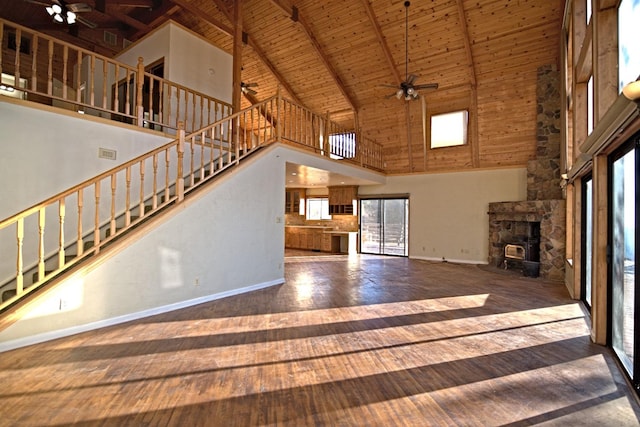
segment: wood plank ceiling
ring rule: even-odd
[[[421,102],[400,100],[389,96],[395,90],[383,85],[398,85],[405,77],[405,0],[354,0],[350,1],[280,0],[243,0],[243,29],[248,37],[243,48],[241,77],[243,81],[257,83],[257,100],[272,96],[280,83],[286,96],[299,101],[316,112],[330,114],[333,119],[350,128],[357,126],[369,137],[384,145],[389,173],[445,171],[506,166],[522,166],[535,157],[536,143],[536,71],[542,65],[558,66],[563,0],[413,0],[409,9],[408,45],[408,72],[418,75],[417,84],[437,82],[439,89],[424,92],[428,114],[464,109],[470,110],[469,144],[462,147],[430,150],[424,142]],[[83,0],[93,8],[81,16],[97,25],[95,29],[80,25],[73,30],[52,23],[38,0],[0,0],[0,17],[16,22],[104,54],[114,55],[123,48],[123,39],[134,41],[170,19],[182,24],[229,53],[233,52],[233,0]],[[104,43],[104,30],[118,35],[116,46]],[[247,107],[251,101],[245,98],[242,106]]]

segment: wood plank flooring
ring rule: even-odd
[[[491,426],[559,425],[638,426],[640,409],[608,350],[590,343],[586,316],[578,303],[569,299],[565,286],[475,266],[370,256],[287,257],[286,284],[149,318],[0,354],[0,425],[39,426],[77,425],[98,426]]]

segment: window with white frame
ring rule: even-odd
[[[431,115],[431,148],[436,148],[458,146],[467,144],[468,114],[468,110],[462,110],[443,114]]]
[[[328,198],[316,197],[314,198],[308,198],[306,201],[306,205],[307,209],[306,214],[306,220],[329,220],[332,218],[329,212],[329,207]]]

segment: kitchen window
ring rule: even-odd
[[[328,220],[333,219],[329,213],[329,205],[328,198],[308,198],[306,204],[307,208],[306,217],[307,220]]]

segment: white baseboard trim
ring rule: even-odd
[[[0,343],[0,353],[3,352],[81,333],[115,325],[177,310],[220,299],[266,288],[284,283],[284,278],[280,278],[274,280],[240,288],[170,304],[141,311],[72,327],[43,333]]]
[[[431,257],[413,256],[409,256],[410,259],[422,260],[436,262],[447,262],[459,264],[485,265],[488,265],[488,261],[469,260],[453,259],[447,259],[440,257]]]

